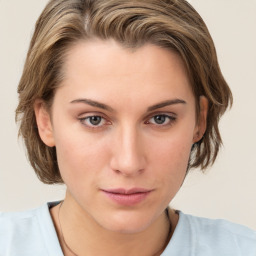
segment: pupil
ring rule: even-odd
[[[159,115],[154,117],[154,121],[158,124],[163,124],[165,121],[166,117],[163,115]]]
[[[91,124],[96,125],[98,125],[101,121],[101,117],[97,116],[92,116],[94,117],[90,117],[90,120]]]

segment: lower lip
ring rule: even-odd
[[[138,204],[145,200],[150,193],[150,191],[146,192],[129,194],[123,194],[113,193],[105,191],[103,191],[105,195],[111,199],[118,204],[126,206],[130,206]]]

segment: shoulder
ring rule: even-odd
[[[0,236],[1,238],[0,243],[2,243],[4,238],[5,241],[9,239],[11,235],[12,236],[17,236],[22,232],[26,230],[33,230],[40,225],[38,225],[38,209],[36,210],[37,209],[33,210],[21,212],[0,213]]]
[[[210,219],[193,216],[179,212],[179,221],[175,230],[172,238],[166,249],[164,256],[172,253],[172,255],[195,256],[224,256],[228,255],[237,256],[256,256],[256,232],[244,226],[220,219]]]
[[[181,215],[188,226],[188,229],[195,235],[197,248],[195,248],[195,251],[208,251],[213,250],[215,255],[239,255],[256,256],[256,232],[244,226],[220,219],[210,219],[183,214],[181,212]]]
[[[225,220],[221,219],[211,219],[193,216],[191,215],[183,214],[184,219],[187,219],[187,221],[191,227],[191,229],[192,229],[198,233],[198,235],[202,234],[207,237],[211,237],[216,235],[225,236],[230,239],[235,238],[243,239],[243,238],[249,241],[251,240],[255,242],[256,240],[256,232],[248,227]]]
[[[10,213],[0,213],[0,255],[6,256],[7,255],[20,256],[39,255],[37,256],[46,255],[54,255],[54,254],[49,253],[49,248],[56,247],[56,244],[59,245],[56,233],[50,216],[48,203],[39,208],[27,211]],[[56,253],[56,255],[62,255]]]

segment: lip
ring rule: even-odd
[[[106,196],[116,203],[120,205],[127,206],[137,205],[138,204],[145,200],[148,196],[153,190],[151,190],[143,188],[134,188],[130,189],[118,188],[117,189],[113,189],[101,190]]]

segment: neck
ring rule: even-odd
[[[178,221],[177,216],[174,212],[169,211],[169,218],[164,211],[152,224],[142,231],[134,233],[126,233],[111,231],[102,227],[89,215],[81,208],[66,197],[66,198],[60,210],[60,204],[51,210],[52,215],[60,242],[62,248],[65,256],[72,256],[76,255],[80,256],[87,255],[105,255],[118,256],[122,255],[131,256],[137,255],[144,256],[157,256],[161,254],[170,238]],[[172,230],[169,229],[171,225]]]

